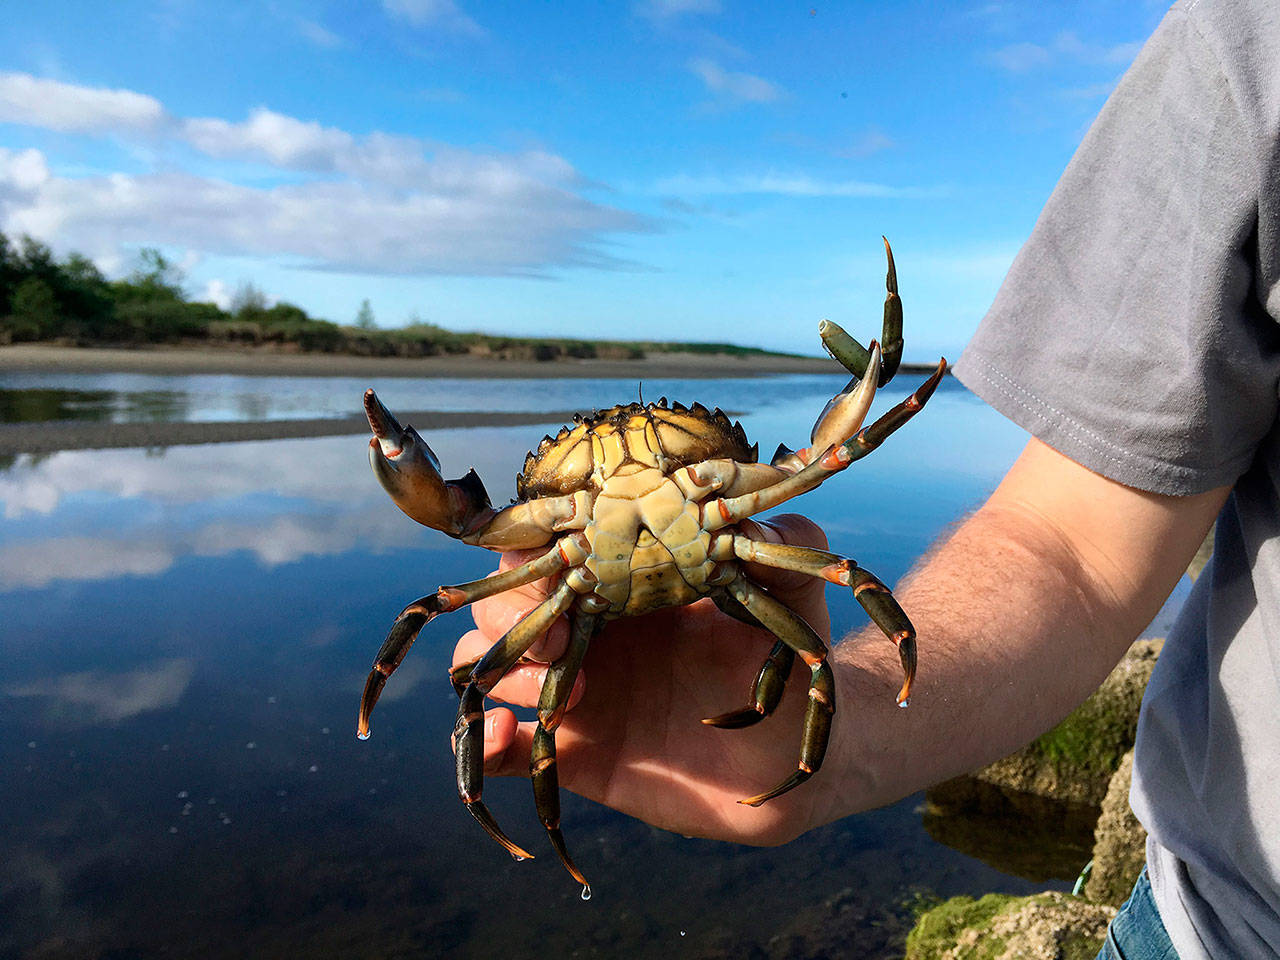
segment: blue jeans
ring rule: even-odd
[[[1109,926],[1106,941],[1095,960],[1178,960],[1178,956],[1167,934],[1155,905],[1145,866],[1130,896]]]

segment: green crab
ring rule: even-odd
[[[902,354],[902,313],[892,252],[886,239],[887,269],[882,342],[865,349],[836,324],[823,320],[818,332],[829,353],[855,375],[817,417],[808,446],[794,451],[780,445],[769,464],[760,463],[741,426],[717,409],[666,402],[626,404],[580,417],[530,452],[516,481],[517,500],[495,510],[475,470],[456,480],[444,481],[436,455],[411,426],[402,426],[369,389],[364,407],[373,432],[368,453],[374,472],[397,506],[413,519],[467,543],[500,551],[546,547],[545,552],[521,566],[468,583],[442,587],[402,609],[377,655],[360,703],[357,735],[369,736],[369,717],[381,690],[425,624],[440,614],[545,577],[553,584],[550,594],[476,661],[455,667],[450,676],[460,701],[454,735],[458,791],[466,809],[517,860],[533,856],[506,836],[482,801],[484,698],[559,616],[568,617],[570,639],[566,653],[551,665],[540,693],[530,767],[536,810],[562,863],[590,897],[590,886],[567,852],[560,826],[555,736],[588,645],[607,621],[710,598],[731,617],[768,630],[777,638],[754,683],[747,706],[702,721],[721,728],[742,728],[766,718],[776,708],[797,655],[811,671],[797,769],[774,788],[740,802],[757,806],[792,789],[819,771],[835,711],[835,686],[826,646],[809,624],[749,579],[742,565],[747,562],[804,573],[847,587],[898,650],[905,678],[896,702],[906,707],[916,669],[916,636],[911,622],[883,582],[848,558],[817,549],[759,542],[741,534],[737,523],[804,493],[873,450],[922,408],[945,372],[946,361],[913,393],[868,426],[861,426],[877,389],[894,377]]]

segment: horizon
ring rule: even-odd
[[[0,38],[0,231],[88,255],[111,277],[128,273],[140,248],[155,247],[184,268],[189,296],[225,305],[245,282],[322,318],[349,325],[367,298],[380,328],[418,321],[500,335],[667,341],[721,341],[767,350],[818,355],[817,321],[830,317],[863,341],[879,336],[884,284],[883,233],[893,245],[905,311],[906,361],[957,358],[1093,117],[1165,10],[1163,3],[1018,6],[1003,2],[926,4],[738,4],[716,0],[652,0],[618,5],[558,4],[536,10],[522,4],[410,0],[318,5],[282,0],[253,9],[217,7],[203,0],[97,4],[62,2],[24,9]]]

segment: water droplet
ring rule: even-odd
[[[326,726],[327,727],[323,727],[321,731],[323,735],[328,735],[330,732],[330,728]]]
[[[523,856],[516,854],[511,854],[512,858],[515,862],[524,862],[527,858]]]
[[[308,769],[308,773],[316,773],[318,770],[318,766],[313,764]]]
[[[175,826],[170,826],[168,832],[171,834],[177,834],[179,829]]]
[[[255,749],[257,745],[256,742],[251,741],[246,743],[245,748],[250,750]]]
[[[37,747],[36,741],[28,741],[27,746],[29,749],[33,749]]]
[[[366,731],[357,733],[357,738],[362,741],[369,739],[370,735],[370,731]]]
[[[897,704],[901,708],[907,708],[910,703],[910,698],[906,698],[901,701]]]
[[[185,799],[189,796],[189,792],[185,790],[181,790],[176,796],[180,799]]]
[[[681,937],[686,937],[686,931],[682,930],[678,932]]]
[[[580,896],[583,901],[590,901],[592,897],[592,892],[589,885],[584,884]]]

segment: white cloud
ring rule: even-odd
[[[198,118],[186,120],[181,127],[181,137],[201,151],[214,157],[258,156],[278,166],[307,169],[332,168],[334,157],[352,151],[355,141],[351,135],[335,128],[327,128],[313,121],[304,121],[263,108],[258,108],[251,112],[249,119],[239,124],[213,118]]]
[[[35,149],[13,151],[0,147],[0,201],[2,201],[6,188],[19,193],[29,193],[37,189],[49,179],[49,171],[44,156]]]
[[[267,188],[250,187],[176,172],[75,179],[52,177],[34,189],[0,201],[6,230],[61,242],[96,257],[108,255],[122,245],[189,245],[208,253],[286,258],[304,266],[361,273],[480,275],[535,274],[551,265],[621,266],[593,243],[604,232],[637,229],[637,217],[591,202],[559,187],[544,184],[508,164],[479,162],[465,183],[455,183],[409,192],[355,183],[316,182]]]
[[[709,91],[725,99],[736,102],[769,103],[782,99],[784,92],[781,87],[760,77],[743,72],[727,71],[710,58],[697,58],[689,62],[689,69],[703,81]]]
[[[769,194],[794,197],[897,198],[924,198],[937,196],[944,192],[939,188],[896,187],[878,183],[852,180],[824,181],[805,176],[769,173],[761,175],[754,175],[694,177],[686,175],[677,175],[660,181],[655,187],[656,193],[683,196],[697,196],[747,194]]]
[[[192,661],[175,658],[156,665],[122,673],[90,672],[71,673],[6,688],[5,695],[16,698],[34,698],[47,701],[49,713],[58,718],[78,723],[118,722],[146,712],[169,708],[180,702],[194,671]]]
[[[203,302],[213,303],[223,310],[230,310],[233,298],[233,292],[222,279],[213,279],[208,282],[202,294],[198,299]]]
[[[1048,64],[1053,60],[1047,47],[1028,42],[1021,42],[1008,45],[990,54],[990,60],[996,65],[1010,72],[1024,72]]]
[[[165,125],[166,115],[163,106],[155,98],[131,91],[80,86],[26,74],[0,72],[0,121],[41,127],[64,132],[95,133],[151,132]]]
[[[1110,45],[1082,41],[1077,34],[1071,31],[1064,31],[1056,36],[1050,43],[1045,45],[1028,42],[1013,43],[992,52],[987,56],[990,62],[1010,72],[1025,72],[1066,60],[1092,64],[1113,65],[1127,65],[1136,55],[1142,45],[1141,41],[1119,43]]]
[[[378,132],[362,136],[260,107],[243,120],[171,117],[157,101],[124,91],[101,91],[12,74],[0,75],[0,90],[45,84],[56,94],[50,103],[13,116],[13,122],[60,130],[168,138],[215,158],[257,161],[302,177],[302,181],[265,188],[175,171],[171,162],[161,172],[82,177],[53,176],[39,151],[0,151],[0,228],[89,254],[103,263],[120,262],[122,246],[167,244],[203,253],[271,257],[317,268],[371,273],[482,275],[537,274],[553,266],[580,265],[617,268],[623,264],[599,248],[603,234],[646,229],[642,218],[582,197],[583,177],[563,158],[538,149],[515,154],[481,153]],[[147,103],[154,108],[108,111],[117,124],[108,126],[71,107],[104,100]]]
[[[870,128],[859,135],[845,148],[835,151],[835,155],[847,158],[860,159],[897,146],[896,141],[884,132],[876,128]]]
[[[93,581],[126,576],[149,576],[164,572],[174,563],[173,552],[163,545],[132,540],[103,539],[79,536],[70,536],[38,540],[17,540],[0,547],[0,581],[6,590],[28,587],[39,588],[57,580]]]
[[[454,0],[382,0],[382,5],[387,14],[421,28],[432,27],[461,35],[482,36],[485,31],[476,22],[459,10]]]
[[[714,14],[720,12],[721,6],[719,0],[642,0],[635,5],[636,12],[644,16],[656,19],[662,19],[691,14]]]
[[[327,49],[337,48],[343,44],[342,38],[315,21],[302,17],[298,17],[295,22],[299,32],[302,36],[316,46]]]

